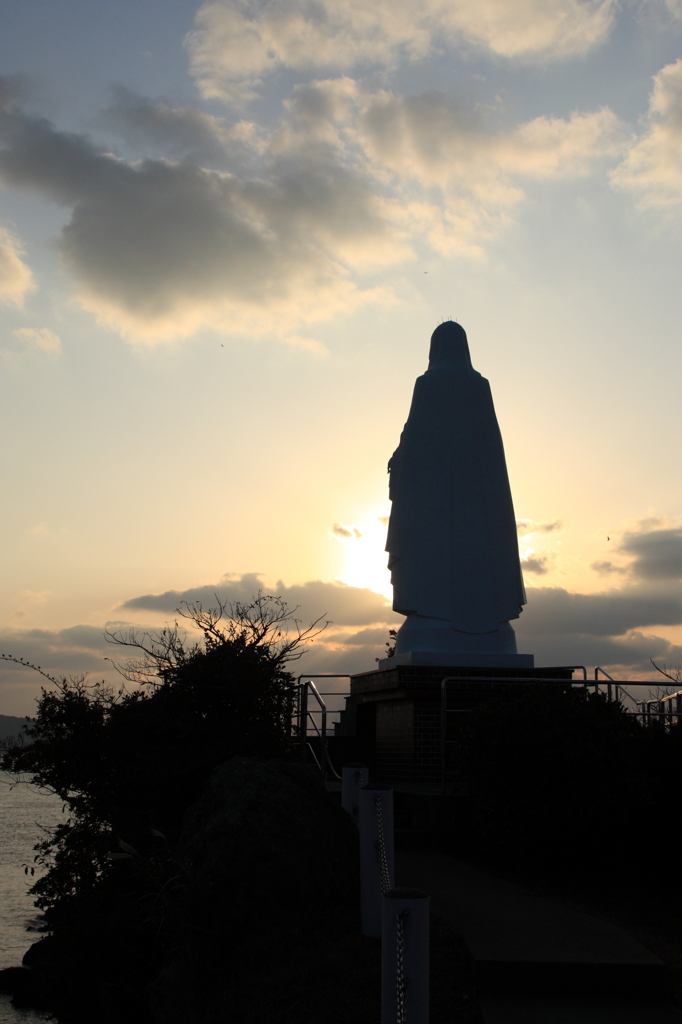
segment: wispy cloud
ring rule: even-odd
[[[410,97],[367,88],[349,77],[297,85],[283,103],[281,119],[268,129],[244,120],[233,124],[199,110],[148,99],[119,87],[103,118],[143,156],[127,161],[86,136],[61,131],[46,119],[26,114],[10,98],[0,117],[0,175],[7,185],[36,189],[72,213],[57,242],[63,261],[73,278],[79,303],[105,324],[137,343],[187,336],[202,326],[276,336],[319,354],[320,348],[300,327],[370,302],[386,304],[396,300],[389,290],[374,283],[377,271],[414,258],[417,242],[440,252],[478,254],[486,240],[508,227],[514,210],[525,197],[524,182],[586,173],[593,163],[619,146],[620,124],[610,110],[574,114],[569,118],[538,118],[510,127],[498,124],[495,109],[467,106],[436,92]],[[8,294],[17,299],[30,287],[30,273],[6,234]]]
[[[354,526],[345,526],[337,521],[332,524],[332,532],[334,536],[347,539],[348,538],[361,538],[364,534]]]
[[[0,303],[22,306],[27,293],[35,287],[32,272],[23,259],[24,252],[18,240],[6,229],[0,227]]]
[[[581,54],[607,39],[616,7],[612,0],[451,0],[376,0],[371,5],[350,0],[320,0],[314,5],[301,0],[207,0],[196,14],[196,27],[186,38],[192,69],[204,96],[240,104],[252,98],[261,81],[281,70],[347,72],[353,69],[383,69],[422,60],[445,48],[477,47],[507,59],[546,60]]]
[[[682,58],[662,68],[655,77],[647,116],[643,120],[641,133],[633,135],[625,158],[612,173],[611,179],[616,188],[630,192],[640,207],[664,208],[677,207],[682,201]]]
[[[20,328],[12,331],[12,335],[28,346],[50,354],[60,354],[62,351],[62,345],[61,340],[57,334],[46,328]]]
[[[166,614],[175,612],[183,603],[201,602],[205,608],[215,604],[216,595],[227,603],[248,602],[261,591],[280,596],[302,621],[311,621],[322,616],[338,625],[366,625],[378,622],[394,621],[396,617],[385,597],[366,588],[352,587],[342,583],[317,580],[287,586],[280,580],[274,588],[265,588],[259,573],[248,573],[241,576],[228,574],[214,584],[207,584],[180,591],[168,591],[161,594],[149,594],[127,599],[120,608],[126,611],[156,611]]]
[[[561,531],[563,527],[562,521],[558,520],[543,522],[538,522],[528,519],[516,521],[517,534],[522,535],[537,533],[553,533]]]

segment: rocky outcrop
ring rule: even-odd
[[[185,907],[180,915],[188,945],[167,965],[148,989],[155,1024],[181,1024],[188,1019],[188,1006],[197,1008],[200,1020],[219,1003],[227,1009],[233,995],[244,983],[244,971],[253,978],[257,963],[286,958],[292,948],[316,935],[322,942],[358,929],[358,832],[335,798],[327,792],[318,772],[308,766],[276,760],[235,757],[215,769],[199,801],[186,813],[184,826],[175,857],[186,873],[188,884]]]

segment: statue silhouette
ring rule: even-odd
[[[516,526],[502,440],[496,418],[489,383],[472,367],[466,333],[460,325],[451,321],[441,324],[432,335],[428,370],[416,381],[410,412],[398,446],[389,463],[391,510],[386,547],[394,592],[393,608],[407,617],[397,636],[396,654],[417,651],[516,654],[516,637],[508,620],[518,617],[526,601],[519,559]]]

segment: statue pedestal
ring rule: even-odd
[[[468,713],[491,698],[532,682],[548,686],[570,689],[573,684],[573,669],[569,667],[532,667],[533,655],[490,655],[490,664],[480,655],[451,655],[411,652],[385,659],[373,670],[352,676],[349,694],[334,733],[352,750],[352,759],[369,765],[371,778],[399,790],[437,794],[441,792],[443,739],[449,741],[456,738],[458,730],[465,727]],[[447,677],[446,713],[443,717],[443,681]],[[583,686],[582,677],[575,682]]]
[[[484,652],[485,653],[465,653],[417,651],[411,651],[388,658],[380,659],[378,663],[379,670],[385,670],[402,666],[427,666],[481,668],[517,668],[530,669],[534,668],[534,656],[529,654]]]

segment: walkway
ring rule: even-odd
[[[671,981],[664,963],[619,928],[458,861],[436,850],[395,850],[396,885],[417,887],[430,894],[432,910],[449,918],[461,932],[474,959],[480,1002],[486,1024],[682,1024],[682,1014],[667,997]]]

